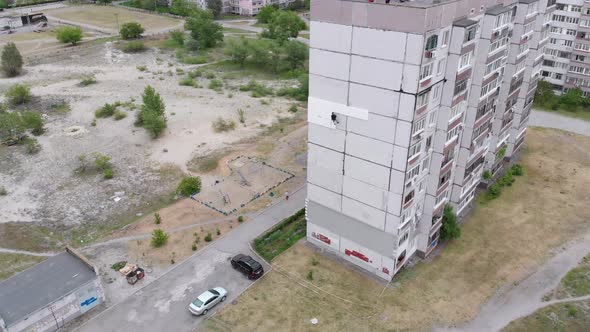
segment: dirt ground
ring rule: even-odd
[[[93,27],[115,31],[123,24],[132,21],[138,22],[146,29],[146,33],[152,33],[176,27],[182,27],[183,21],[159,15],[155,15],[134,11],[119,7],[92,5],[75,5],[61,8],[46,10],[45,13],[50,19],[54,18]]]
[[[249,81],[248,77],[225,79],[227,92],[220,93],[209,89],[179,86],[178,82],[185,75],[177,74],[176,68],[186,72],[196,67],[177,63],[174,52],[151,49],[143,53],[131,55],[120,52],[113,43],[109,42],[74,49],[65,56],[49,58],[38,64],[25,67],[26,73],[20,77],[1,80],[0,93],[15,83],[25,83],[31,85],[35,100],[27,107],[44,113],[46,133],[38,138],[42,148],[38,154],[26,155],[23,147],[0,147],[0,185],[5,187],[9,194],[1,198],[0,221],[10,224],[21,223],[42,227],[49,226],[59,231],[76,229],[70,239],[81,245],[95,240],[135,220],[138,214],[151,212],[174,201],[170,194],[187,168],[187,163],[197,155],[206,155],[220,149],[242,147],[259,155],[266,155],[257,151],[257,143],[262,140],[260,135],[271,136],[267,131],[278,118],[285,119],[298,118],[297,123],[303,122],[306,115],[287,111],[292,102],[283,98],[267,98],[268,103],[263,104],[248,93],[239,91],[237,87]],[[91,125],[95,111],[105,103],[119,101],[140,104],[142,88],[150,84],[161,94],[166,106],[168,126],[165,136],[153,141],[142,128],[133,127],[134,111],[122,107],[128,116],[118,122],[111,118],[98,119],[95,126]],[[78,155],[99,152],[111,157],[115,173],[114,179],[105,180],[97,173],[82,175],[75,172],[79,165]],[[245,109],[246,123],[232,132],[214,133],[210,123],[220,116],[237,120],[237,108]],[[67,102],[72,110],[64,114],[52,110],[51,105]],[[93,74],[98,82],[85,88],[79,85],[80,79]],[[202,174],[203,186],[209,186],[215,180],[214,173]],[[207,86],[210,79],[199,78],[200,86]],[[287,135],[291,127],[281,125]],[[0,235],[0,247],[6,245]],[[276,81],[264,82],[272,86]]]
[[[436,256],[405,270],[394,279],[390,287],[384,289],[384,284],[331,257],[320,255],[302,241],[274,261],[274,270],[238,299],[237,305],[227,307],[207,324],[208,330],[310,330],[320,328],[327,331],[346,330],[429,330],[436,326],[455,326],[474,317],[483,303],[498,289],[521,281],[552,254],[553,250],[573,238],[590,231],[587,189],[590,185],[590,138],[553,130],[530,128],[521,162],[525,169],[525,176],[517,178],[516,183],[503,191],[499,198],[484,205],[479,205],[463,224],[461,238],[450,243]],[[320,321],[316,327],[309,322],[315,317]],[[308,276],[312,270],[312,281]]]

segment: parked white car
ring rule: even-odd
[[[216,287],[206,291],[200,295],[190,304],[188,309],[192,314],[197,315],[204,315],[214,306],[220,302],[223,302],[226,298],[228,291],[221,287]]]

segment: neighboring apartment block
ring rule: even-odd
[[[281,8],[285,8],[291,3],[296,0],[223,0],[228,2],[227,10],[225,10],[226,6],[224,4],[224,12],[241,15],[252,16],[257,15],[262,8],[269,5],[275,5]]]
[[[556,4],[553,0],[554,10],[551,17],[546,19],[551,20],[551,27],[549,31],[549,42],[546,46],[544,60],[541,74],[547,82],[551,83],[557,92],[562,92],[574,87],[581,88],[585,95],[589,95],[590,91],[590,1],[580,0],[559,0]]]
[[[468,210],[484,171],[498,173],[522,145],[543,60],[543,47],[548,41],[549,24],[554,4],[547,8],[547,0],[494,1],[478,0],[420,0],[405,2],[382,0],[312,0],[311,18],[308,162],[308,198],[306,203],[309,241],[337,253],[349,261],[387,280],[394,276],[415,253],[424,258],[438,245],[444,205],[450,204],[460,214]]]

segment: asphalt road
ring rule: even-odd
[[[196,317],[190,314],[187,308],[188,304],[201,293],[210,288],[218,286],[226,288],[229,292],[227,300],[213,309],[209,315],[235,300],[235,299],[253,283],[240,273],[232,269],[229,258],[238,253],[245,253],[256,257],[249,249],[249,242],[275,224],[304,207],[306,191],[304,187],[291,195],[288,201],[283,200],[267,209],[246,223],[192,256],[161,277],[121,302],[110,307],[78,328],[77,331],[99,331],[103,332],[118,331],[191,331],[204,321],[204,317]],[[270,267],[262,262],[266,272]]]
[[[590,122],[582,120],[564,116],[557,114],[549,112],[543,111],[538,111],[534,110],[531,115],[528,125],[531,126],[535,126],[559,129],[572,132],[583,135],[590,136]]]

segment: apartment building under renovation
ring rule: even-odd
[[[499,172],[503,163],[511,158],[522,146],[543,59],[543,49],[548,40],[549,25],[554,5],[547,7],[547,0],[419,0],[404,2],[384,0],[312,0],[311,16],[308,169],[307,229],[309,242],[337,253],[351,262],[385,279],[390,279],[415,254],[425,258],[437,246],[445,204],[450,204],[460,215],[468,209],[484,171]]]

